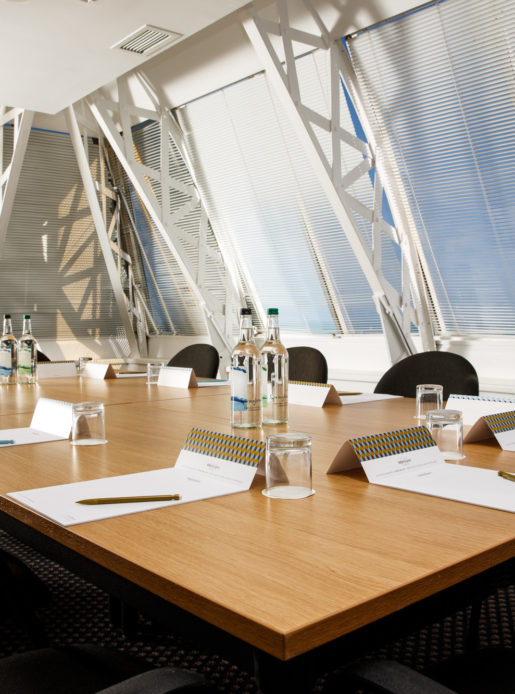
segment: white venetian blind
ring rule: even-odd
[[[178,111],[181,126],[188,140],[198,181],[206,200],[211,222],[217,234],[226,234],[237,249],[241,266],[245,268],[264,307],[279,307],[283,330],[317,334],[381,332],[381,326],[369,286],[307,158],[267,84],[265,75],[259,75],[222,89],[186,105]],[[321,54],[314,52],[298,60],[302,91],[305,102],[326,112],[330,108],[327,67]],[[398,287],[400,275],[398,259],[393,249],[384,247],[384,272]],[[365,203],[372,199],[371,179],[365,176],[356,186],[355,195]],[[355,158],[346,162],[348,171],[358,163],[361,155],[355,152]],[[348,128],[353,128],[349,114],[342,111],[342,119]],[[321,147],[330,147],[329,135],[326,142],[321,141]]]
[[[12,313],[15,333],[20,333],[24,312],[31,315],[34,335],[41,340],[61,340],[110,338],[117,343],[120,354],[127,353],[128,346],[85,193],[69,135],[33,129],[30,134],[8,229],[0,258],[0,312]],[[98,176],[98,147],[91,142],[89,148],[93,176]],[[6,141],[5,161],[9,161],[12,145],[12,128],[6,126]]]
[[[440,315],[441,333],[471,335],[476,334],[515,335],[515,283],[513,270],[515,257],[515,81],[513,57],[515,53],[515,3],[511,0],[442,0],[347,38],[353,62],[364,91],[368,113],[385,155],[395,196],[410,209],[416,235],[426,259]]]

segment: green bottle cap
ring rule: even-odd
[[[279,313],[277,308],[268,308],[268,312],[267,310],[268,315],[278,315],[278,313]]]
[[[30,315],[29,314],[25,314],[27,315],[24,315],[24,319],[30,319]]]

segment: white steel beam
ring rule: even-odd
[[[227,241],[216,235],[216,230],[212,229],[216,238],[218,249],[217,255],[214,259],[224,275],[224,286],[225,292],[223,314],[214,317],[223,328],[229,350],[226,350],[228,360],[234,341],[234,332],[239,328],[239,308],[246,306],[245,293],[238,278],[242,273],[245,277],[245,281],[262,325],[266,325],[266,316],[250,276],[245,267],[234,246],[228,247]],[[209,217],[209,212],[200,190],[195,171],[181,127],[168,109],[161,109],[160,102],[155,88],[144,73],[140,72],[137,77],[157,110],[161,110],[171,137],[185,163],[194,185],[194,196],[190,199],[195,206],[199,205],[201,212],[201,237],[205,234]],[[209,258],[205,253],[209,248],[200,244],[199,279],[202,280],[204,263]],[[228,361],[222,358],[222,365],[228,365]]]
[[[134,331],[128,301],[120,281],[120,275],[114,258],[110,240],[96,191],[95,184],[92,177],[87,154],[77,121],[73,106],[69,106],[66,112],[66,120],[88,201],[93,220],[97,233],[99,241],[121,319],[129,345],[131,358],[140,358],[140,345]]]
[[[1,113],[0,124],[2,128],[0,135],[0,169],[1,173],[0,186],[0,254],[6,236],[25,153],[33,119],[33,112],[20,109],[12,109],[6,112],[4,107]],[[13,142],[11,158],[4,169],[3,162],[4,139],[6,128],[11,121],[13,129]]]
[[[429,298],[440,330],[445,331],[445,323],[422,249],[416,230],[416,225],[405,197],[398,201],[393,189],[389,184],[390,180],[399,179],[400,175],[397,170],[392,170],[393,163],[387,167],[381,155],[381,150],[375,142],[375,134],[370,124],[354,69],[346,52],[340,46],[338,58],[342,78],[350,94],[368,140],[376,153],[375,164],[384,185],[396,224],[397,242],[401,247],[405,268],[411,279],[410,288],[419,320],[418,325],[424,350],[435,350],[434,332],[431,319],[431,313],[428,306]]]
[[[300,32],[290,25],[287,0],[276,0],[278,21],[260,18],[252,6],[243,25],[264,67],[268,78],[286,113],[323,188],[371,288],[380,317],[392,362],[416,352],[411,335],[411,324],[417,326],[421,333],[424,349],[434,349],[434,340],[419,269],[419,261],[406,233],[386,223],[382,216],[382,185],[372,142],[365,143],[340,125],[340,103],[343,93],[341,81],[348,75],[349,65],[345,64],[345,75],[342,66],[342,46],[339,40],[332,40],[321,19],[308,0],[304,2],[312,17],[316,28],[314,33]],[[330,100],[329,117],[314,111],[302,103],[293,42],[326,51],[330,67]],[[382,271],[381,246],[382,233],[400,245],[401,254],[401,294],[387,281]],[[370,209],[351,195],[348,188],[363,176],[369,176],[370,169],[374,169],[374,207]],[[341,154],[343,146],[351,147],[363,156],[363,161],[351,171],[343,171]],[[360,214],[372,224],[372,242],[364,236],[355,219],[354,212]],[[330,134],[331,150],[327,157],[316,133],[315,126]]]
[[[219,249],[213,248],[203,241],[207,227],[207,215],[193,175],[180,129],[168,110],[159,103],[148,80],[140,75],[140,80],[150,97],[155,110],[147,109],[142,110],[130,104],[127,97],[127,86],[125,77],[118,80],[118,102],[106,99],[99,93],[88,98],[87,102],[101,129],[128,176],[142,204],[185,277],[203,310],[211,340],[220,353],[223,367],[227,365],[234,342],[234,330],[236,326],[236,307],[243,304],[243,293]],[[148,118],[160,125],[160,164],[155,169],[138,161],[132,135],[132,126]],[[173,141],[189,170],[193,183],[186,185],[169,174],[170,145]],[[216,265],[224,278],[225,296],[223,302],[208,290],[204,282],[207,261]],[[185,231],[177,226],[177,221],[197,207],[200,211],[200,224],[197,238],[185,236]],[[178,210],[170,211],[169,190],[179,190],[185,197],[184,205]],[[181,241],[187,240],[196,250],[196,263],[184,250],[184,245]],[[162,192],[159,200],[150,184],[151,180],[157,182]]]

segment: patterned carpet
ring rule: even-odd
[[[37,611],[51,645],[65,645],[73,643],[92,643],[116,649],[142,657],[155,666],[170,664],[202,673],[219,693],[252,694],[259,692],[255,681],[250,674],[216,654],[200,650],[195,644],[173,634],[162,631],[140,617],[132,636],[127,639],[121,630],[113,627],[110,619],[109,598],[105,592],[46,558],[4,532],[0,531],[0,547],[10,552],[26,563],[45,584],[50,592],[50,600]],[[370,656],[393,658],[422,671],[427,665],[463,650],[467,614],[461,612],[395,643],[389,644]],[[501,589],[484,603],[480,621],[480,644],[514,647],[515,580],[506,588]],[[33,646],[24,631],[11,620],[6,619],[0,625],[0,657],[29,649]],[[323,692],[324,677],[315,684],[314,693]]]

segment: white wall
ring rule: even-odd
[[[287,347],[306,345],[316,347],[324,354],[328,362],[329,380],[338,389],[350,391],[372,392],[376,383],[390,365],[386,344],[382,335],[370,335],[318,336],[282,333],[282,340]],[[462,355],[472,363],[478,373],[481,393],[502,396],[515,396],[515,390],[515,338],[456,338],[439,341],[438,347],[444,351],[451,351]],[[84,341],[40,342],[40,349],[53,360],[77,359],[81,356],[91,356],[98,359],[123,359],[122,347],[113,341]],[[149,341],[149,357],[138,361],[142,362],[158,359],[166,361],[188,344],[203,342],[210,343],[210,338],[206,335],[197,337],[161,336],[151,337]],[[419,350],[420,342],[415,341]]]

